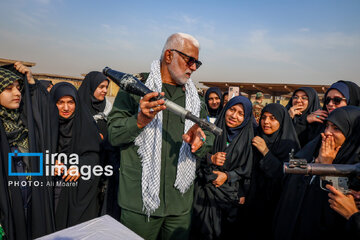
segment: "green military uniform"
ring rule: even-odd
[[[257,123],[259,123],[260,115],[261,117],[261,112],[264,107],[262,104],[256,101],[253,104],[253,114],[255,118]]]
[[[161,163],[160,184],[160,205],[151,216],[149,221],[143,210],[141,181],[142,173],[142,165],[141,160],[137,153],[138,147],[134,145],[135,138],[139,135],[142,130],[137,127],[137,117],[139,106],[140,97],[119,90],[119,92],[114,103],[113,109],[108,118],[108,125],[109,139],[112,145],[121,147],[121,155],[118,200],[119,204],[122,209],[122,221],[131,220],[138,223],[129,225],[125,222],[123,223],[145,238],[152,238],[157,235],[149,233],[153,227],[153,232],[157,233],[155,229],[158,222],[155,220],[162,217],[175,216],[184,216],[185,225],[190,225],[190,217],[193,199],[193,185],[187,192],[182,195],[174,186],[175,181],[180,148],[182,144],[182,136],[184,132],[185,122],[178,116],[167,110],[163,111]],[[165,93],[165,97],[170,100],[181,106],[185,107],[185,93],[181,86],[175,86],[167,84],[163,84],[162,89]],[[210,150],[214,137],[211,133],[206,133],[207,139],[204,145],[197,152],[197,156],[203,156]],[[202,118],[206,118],[206,107],[202,102],[201,112],[200,114]],[[155,226],[148,226],[153,223]],[[189,229],[182,229],[186,232]]]

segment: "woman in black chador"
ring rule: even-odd
[[[6,239],[23,240],[37,238],[51,233],[55,230],[54,211],[53,207],[52,188],[45,185],[53,180],[44,174],[40,176],[10,176],[9,167],[12,173],[39,173],[42,167],[45,174],[45,157],[44,157],[43,166],[41,166],[39,157],[11,156],[10,160],[7,155],[16,151],[21,154],[28,153],[41,153],[45,156],[47,149],[49,153],[55,152],[56,134],[57,115],[56,108],[46,90],[38,81],[34,79],[29,69],[18,62],[13,65],[5,67],[9,69],[0,67],[0,185],[0,233],[3,229]],[[21,184],[22,188],[14,184]],[[33,185],[37,182],[37,186]]]
[[[58,230],[78,224],[98,216],[98,201],[97,196],[98,192],[99,176],[95,176],[92,170],[95,165],[100,165],[99,158],[99,153],[100,137],[95,122],[86,106],[83,105],[79,97],[76,88],[71,84],[66,82],[62,82],[54,85],[50,92],[59,110],[59,122],[58,153],[65,153],[69,158],[71,154],[77,154],[79,158],[78,164],[71,164],[62,162],[57,165],[64,164],[67,168],[68,176],[63,176],[66,172],[62,171],[60,179],[63,183],[76,182],[75,186],[62,186],[57,185],[55,189],[55,207],[56,229]],[[69,174],[74,165],[79,168],[86,167],[85,171],[87,175],[80,173],[76,176]]]
[[[286,107],[293,122],[301,147],[305,146],[307,143],[318,135],[312,131],[312,127],[314,127],[310,124],[314,121],[311,117],[311,113],[320,109],[320,105],[318,95],[315,89],[308,87],[302,87],[296,90],[295,90]]]
[[[253,130],[252,119],[253,119],[251,102],[246,98],[242,96],[238,96],[231,99],[220,114],[215,124],[223,130],[223,134],[215,139],[212,151],[208,154],[208,158],[202,160],[199,168],[197,181],[195,184],[195,197],[194,201],[192,235],[196,239],[224,239],[228,236],[232,236],[237,230],[234,223],[237,217],[240,204],[243,204],[245,200],[244,185],[244,180],[250,178],[253,156],[251,142],[254,135]]]
[[[271,233],[271,224],[274,214],[282,189],[283,167],[283,163],[289,161],[289,153],[293,151],[296,153],[300,147],[296,132],[286,108],[279,104],[275,103],[266,105],[261,112],[257,136],[251,141],[256,149],[254,153],[254,169],[252,174],[251,189],[250,194],[247,200],[249,220],[247,220],[249,225],[248,230],[252,239],[259,239],[263,238],[270,239]],[[259,232],[259,226],[262,226]]]
[[[315,136],[319,134],[324,131],[325,127],[323,122],[328,116],[331,112],[337,108],[345,106],[360,106],[360,90],[359,86],[355,83],[350,81],[339,80],[331,85],[329,89],[326,92],[323,99],[323,108],[311,113],[308,118],[310,122],[312,122],[311,126],[311,130]]]
[[[210,122],[214,123],[218,117],[221,112],[221,111],[223,108],[223,101],[222,94],[220,89],[216,87],[211,87],[206,91],[205,98],[205,102],[207,106],[208,112],[207,120]]]
[[[105,75],[100,72],[92,71],[86,75],[78,91],[81,101],[86,104],[96,122],[102,138],[100,145],[100,161],[103,166],[110,164],[113,168],[115,170],[113,175],[108,177],[109,178],[102,177],[100,181],[100,189],[99,198],[101,211],[101,215],[105,213],[111,215],[114,219],[119,219],[120,215],[120,208],[118,204],[117,198],[119,175],[118,170],[120,166],[120,151],[118,147],[114,147],[109,143],[107,135],[107,118],[112,108],[111,102],[105,97],[108,91],[109,81]]]
[[[328,193],[320,188],[320,180],[318,176],[288,175],[275,217],[274,228],[275,239],[325,239],[329,240],[334,239],[351,239],[351,236],[347,236],[346,221],[343,217],[330,208]],[[326,127],[324,132],[308,144],[296,154],[296,158],[306,159],[308,163],[313,161],[324,164],[353,164],[359,162],[360,142],[360,107],[346,106],[333,110],[325,122]],[[349,187],[355,190],[359,187],[354,184]]]

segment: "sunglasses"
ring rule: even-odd
[[[300,97],[296,95],[291,98],[295,100],[301,99],[304,100],[308,100],[308,97],[306,96],[302,96]]]
[[[335,105],[339,105],[340,104],[342,100],[346,100],[346,98],[336,97],[332,98],[330,97],[326,97],[325,100],[325,105],[328,105],[332,100]]]
[[[191,67],[195,62],[196,66],[196,70],[197,69],[202,65],[202,62],[197,60],[193,57],[189,56],[186,54],[182,52],[175,49],[170,49],[170,51],[175,51],[182,56],[182,57],[187,64],[188,67]],[[187,59],[184,58],[186,57]]]

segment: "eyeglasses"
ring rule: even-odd
[[[342,100],[346,100],[346,98],[336,97],[332,98],[330,97],[326,97],[325,100],[325,105],[328,105],[332,100],[335,105],[339,105],[340,104]]]
[[[170,49],[170,51],[175,51],[180,54],[186,63],[187,63],[188,67],[191,67],[195,62],[196,66],[196,70],[197,69],[202,65],[202,62],[197,60],[193,57],[189,56],[186,54],[182,52],[175,49]],[[186,57],[187,59],[183,58]]]
[[[295,100],[301,99],[303,100],[307,100],[310,99],[306,96],[301,96],[301,97],[296,95],[291,98]]]

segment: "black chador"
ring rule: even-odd
[[[109,84],[109,81],[106,76],[101,73],[102,72],[92,71],[86,75],[78,91],[79,96],[83,104],[88,107],[97,124],[100,133],[101,133],[105,139],[107,135],[107,116],[111,110],[112,106],[111,102],[105,98],[104,100],[99,100],[95,98],[94,93],[98,87],[103,81],[107,81]]]
[[[251,179],[251,188],[249,196],[245,204],[249,207],[247,224],[250,226],[246,229],[250,232],[249,236],[253,239],[260,239],[262,238],[271,239],[271,223],[273,219],[274,213],[279,200],[282,188],[283,170],[283,163],[289,161],[289,153],[293,150],[295,153],[301,148],[291,119],[286,108],[279,104],[274,103],[267,105],[262,109],[257,135],[264,140],[269,150],[265,156],[256,149],[254,152],[254,168]],[[271,134],[265,134],[262,127],[262,119],[265,113],[271,113],[276,119],[280,125],[278,130]],[[260,231],[257,230],[262,226]]]
[[[208,89],[207,90],[205,96],[205,102],[207,106],[208,112],[208,117],[217,118],[221,112],[221,111],[223,107],[223,99],[222,94],[220,89],[216,87],[212,87]],[[212,92],[213,93],[217,94],[220,100],[220,104],[218,108],[219,109],[212,109],[209,104],[209,96]]]
[[[86,104],[98,126],[99,131],[102,135],[103,139],[100,144],[100,161],[103,166],[107,165],[111,165],[115,171],[113,175],[106,178],[102,177],[100,181],[100,189],[99,198],[101,210],[101,215],[108,214],[118,220],[120,216],[120,208],[117,199],[119,180],[119,174],[118,170],[120,166],[120,152],[119,147],[114,147],[109,143],[107,133],[107,117],[112,107],[111,102],[105,98],[103,100],[99,100],[93,95],[98,86],[105,81],[107,81],[109,85],[110,83],[106,76],[100,72],[92,71],[86,75],[78,91],[81,101]]]
[[[16,151],[20,153],[38,153],[55,152],[56,135],[57,121],[57,111],[46,89],[36,79],[34,84],[28,84],[26,77],[20,74],[11,66],[9,66],[10,71],[0,67],[0,93],[7,91],[6,88],[11,87],[16,81],[20,84],[21,99],[20,106],[15,109],[10,109],[0,105],[0,215],[0,223],[5,232],[6,239],[17,239],[21,240],[37,238],[55,231],[54,213],[53,209],[52,188],[46,187],[47,181],[52,181],[51,177],[43,176],[9,176],[8,168],[10,163],[12,172],[26,172],[39,173],[41,167],[39,157],[12,157],[9,162],[8,153]],[[19,182],[24,183],[23,187],[14,185]]]
[[[96,217],[98,213],[98,203],[97,198],[99,179],[100,177],[94,175],[92,170],[95,165],[99,165],[99,154],[100,136],[95,123],[87,107],[83,105],[74,86],[69,83],[63,82],[54,85],[50,92],[55,102],[65,96],[71,96],[75,102],[76,106],[74,112],[70,117],[66,118],[59,116],[59,124],[58,153],[64,153],[68,155],[75,153],[80,158],[77,166],[79,169],[89,165],[90,171],[86,170],[87,174],[92,174],[89,180],[84,179],[85,176],[80,173],[81,177],[77,180],[78,184],[75,186],[56,187],[56,229],[58,230],[78,224]]]
[[[307,116],[313,112],[320,109],[320,104],[318,96],[316,90],[310,87],[302,87],[293,92],[293,96],[295,96],[296,92],[299,91],[304,91],[306,94],[308,98],[308,105],[304,112],[303,111],[301,115],[297,115],[293,118],[293,122],[301,147],[305,146],[306,144],[318,135],[318,133],[312,130],[313,126],[307,122]],[[288,111],[293,105],[292,103],[293,99],[291,97],[286,107]]]
[[[346,235],[350,233],[346,229],[346,219],[330,208],[328,200],[329,200],[328,193],[320,188],[319,176],[287,175],[286,178],[286,183],[283,190],[275,217],[274,228],[275,239],[315,239],[313,240],[325,239],[329,240],[334,239],[351,239],[351,236]],[[346,138],[335,158],[332,163],[335,164],[353,164],[359,162],[360,142],[359,133],[360,135],[360,107],[346,106],[333,110],[326,120],[332,122],[343,134]],[[317,137],[296,154],[296,158],[306,159],[309,162],[318,157],[320,146],[321,148],[321,138]],[[356,190],[356,185],[349,187]]]
[[[213,147],[209,156],[218,152],[227,152],[226,160],[223,166],[213,165],[210,159],[203,159],[197,172],[198,176],[195,186],[195,194],[193,214],[193,224],[192,229],[194,239],[214,239],[223,238],[226,236],[230,236],[238,230],[232,227],[237,219],[238,211],[240,206],[239,202],[240,198],[245,196],[244,189],[244,180],[250,178],[253,156],[251,141],[254,135],[252,118],[253,119],[251,102],[246,98],[242,96],[237,96],[230,100],[220,114],[215,124],[223,130],[223,134],[215,139]],[[226,112],[232,107],[238,104],[242,104],[244,111],[244,119],[240,126],[232,128],[228,127],[226,123],[225,116]],[[225,172],[228,177],[224,184],[217,188],[212,182],[217,178],[217,174],[214,174],[213,171]]]

